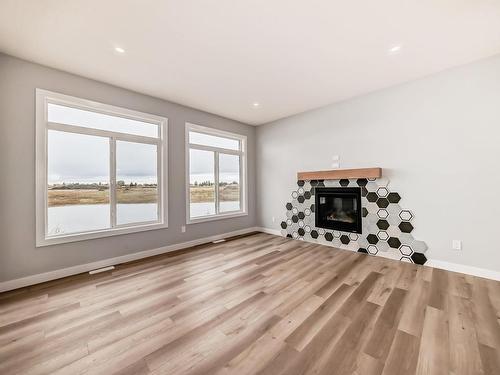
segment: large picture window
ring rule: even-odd
[[[239,135],[191,124],[186,124],[187,176],[186,180],[187,190],[187,213],[188,223],[246,215],[246,137]]]
[[[167,118],[146,114],[37,89],[37,124],[37,246],[68,242],[119,234],[162,228],[167,226],[166,161]]]

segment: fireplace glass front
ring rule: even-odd
[[[362,234],[361,211],[361,188],[325,188],[315,188],[315,215],[316,227]]]

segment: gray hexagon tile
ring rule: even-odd
[[[426,243],[422,241],[416,240],[414,240],[411,245],[414,251],[415,252],[424,253],[428,248]]]
[[[398,237],[403,244],[411,245],[413,243],[414,239],[412,234],[408,233],[401,233]]]
[[[391,226],[393,225],[389,226],[387,230],[386,230],[389,235],[389,236],[394,237],[399,237],[401,233],[401,232],[397,226]]]
[[[383,241],[379,241],[376,246],[380,252],[387,252],[392,250],[387,242]]]
[[[389,203],[388,207],[385,209],[390,213],[388,214],[398,216],[402,209],[401,208],[399,204]]]
[[[388,221],[390,225],[398,226],[401,222],[401,220],[397,214],[390,214],[387,218],[386,220]]]
[[[372,181],[369,181],[365,187],[366,188],[368,192],[372,192],[376,194],[377,190],[379,187],[376,182]]]

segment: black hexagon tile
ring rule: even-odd
[[[390,247],[398,249],[401,245],[401,243],[399,239],[395,237],[390,237],[387,241]]]
[[[379,219],[377,222],[377,227],[382,230],[387,230],[389,228],[389,224],[386,220],[382,219]]]
[[[367,209],[365,208],[367,207],[362,207],[362,217],[366,217],[368,214],[369,213]]]
[[[364,178],[359,178],[361,179],[357,179],[356,182],[359,187],[363,187],[367,185],[368,181],[368,180]]]
[[[411,233],[414,228],[410,222],[401,222],[399,225],[399,229],[404,233]]]
[[[379,208],[387,208],[389,205],[389,200],[388,202],[387,198],[378,198],[376,203]]]
[[[377,236],[374,234],[369,234],[367,237],[367,239],[368,243],[373,245],[377,244],[379,240]]]
[[[426,264],[424,263],[428,260],[427,259],[424,254],[415,252],[415,253],[412,254],[411,259],[412,259],[414,263],[419,264]]]
[[[399,194],[395,192],[390,192],[387,196],[388,201],[391,203],[395,203],[395,204],[399,203],[399,202],[401,198]]]
[[[349,244],[350,240],[349,236],[345,235],[341,235],[340,237],[340,241],[345,245]]]

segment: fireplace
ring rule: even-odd
[[[345,187],[335,188],[317,187],[315,190],[315,217],[316,227],[330,229],[361,234],[362,232],[361,212],[362,208],[361,203],[361,187],[349,188]]]

